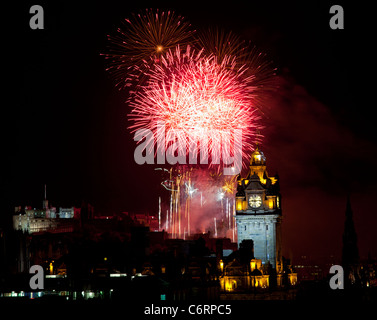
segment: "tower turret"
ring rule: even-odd
[[[48,203],[46,191],[46,183],[44,186],[44,193],[43,208],[44,210],[48,209]]]

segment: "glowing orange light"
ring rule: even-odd
[[[240,199],[237,199],[236,204],[237,202],[237,210],[241,211],[243,208],[242,202],[244,202]]]
[[[237,282],[234,280],[227,279],[225,283],[225,290],[228,291],[234,291],[232,290],[236,289],[237,285]]]

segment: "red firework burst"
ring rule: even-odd
[[[242,156],[246,159],[253,148],[251,143],[255,142],[257,129],[261,127],[258,122],[259,118],[253,105],[253,76],[246,76],[247,67],[236,67],[236,60],[231,57],[223,57],[220,63],[214,55],[205,56],[200,52],[196,52],[189,47],[183,52],[178,48],[169,52],[161,59],[161,63],[150,68],[147,73],[149,80],[147,84],[139,86],[130,103],[132,110],[130,120],[134,123],[129,127],[134,131],[147,128],[154,132],[158,141],[178,140],[180,145],[188,146],[191,141],[198,141],[199,145],[208,147],[208,151],[213,155],[227,141],[233,146],[235,142],[235,131],[242,129],[242,146],[237,146],[242,149]],[[160,136],[156,126],[157,122],[164,123],[166,137]]]

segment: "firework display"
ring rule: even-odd
[[[265,91],[269,89],[274,71],[265,57],[249,44],[241,40],[237,35],[213,29],[202,32],[192,31],[188,22],[173,12],[164,12],[147,10],[142,14],[135,15],[130,19],[126,19],[122,28],[119,28],[116,35],[110,37],[110,51],[104,55],[108,62],[108,69],[114,77],[119,88],[127,88],[128,117],[131,123],[129,128],[133,133],[145,129],[154,134],[154,144],[149,144],[149,148],[160,147],[171,157],[184,156],[196,158],[205,149],[207,158],[199,163],[197,159],[189,165],[185,160],[172,163],[170,169],[158,168],[163,174],[161,186],[170,194],[163,202],[159,197],[158,210],[159,228],[167,231],[172,238],[188,238],[194,233],[210,231],[216,237],[228,237],[235,241],[234,200],[236,181],[236,175],[223,175],[219,169],[230,164],[219,156],[227,150],[229,158],[233,156],[235,162],[237,150],[240,150],[242,165],[246,168],[248,158],[256,143],[260,142],[262,126],[260,122],[263,111],[263,98]],[[236,139],[236,132],[241,132],[241,139]],[[158,130],[161,123],[165,130]]]
[[[150,79],[148,85],[141,86],[129,104],[132,109],[129,119],[135,123],[129,127],[133,130],[147,128],[154,132],[157,137],[157,141],[163,140],[167,141],[178,140],[178,144],[186,148],[192,141],[198,142],[200,146],[207,146],[209,154],[220,153],[219,146],[224,146],[224,141],[233,146],[235,142],[234,135],[236,129],[240,129],[242,133],[242,156],[246,159],[253,149],[252,142],[259,126],[259,117],[253,108],[249,83],[253,77],[243,77],[243,70],[235,69],[235,62],[226,57],[221,64],[214,55],[204,56],[191,50],[188,46],[184,53],[179,49],[168,52],[166,56],[162,58],[162,64],[150,69],[148,73]],[[156,126],[158,122],[164,123],[165,128],[164,137],[160,136]]]
[[[118,28],[116,35],[108,35],[108,39],[110,44],[109,52],[104,55],[108,63],[107,71],[111,73],[116,82],[117,86],[122,89],[136,85],[144,79],[143,74],[146,68],[160,61],[161,57],[170,49],[174,48],[179,44],[183,45],[192,42],[192,38],[194,31],[190,29],[190,24],[181,17],[170,11],[166,12],[161,12],[157,10],[146,9],[143,13],[134,14],[131,18],[124,20],[122,26]]]

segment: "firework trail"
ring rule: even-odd
[[[169,197],[163,208],[163,229],[169,233],[172,238],[188,239],[195,234],[209,231],[219,237],[227,237],[235,241],[235,222],[234,215],[235,213],[234,200],[236,181],[236,177],[225,177],[213,170],[204,169],[196,167],[180,166],[173,166],[170,170],[159,168],[154,169],[163,171],[165,178],[161,184],[165,189],[169,191]]]
[[[245,53],[245,49],[244,43],[239,36],[231,32],[226,32],[222,29],[214,28],[208,28],[207,30],[201,31],[196,34],[196,43],[195,47],[199,50],[203,50],[208,55],[214,54],[217,58],[220,64],[225,58],[230,56],[235,57],[240,60]]]

